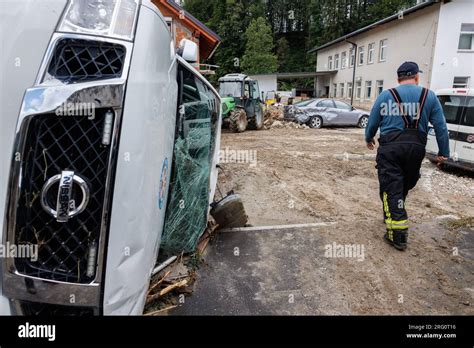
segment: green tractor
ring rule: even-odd
[[[264,121],[262,103],[259,90],[258,81],[250,79],[247,75],[241,74],[228,74],[219,79],[219,92],[222,98],[223,116],[223,125],[228,127],[232,132],[244,132],[247,128],[255,130],[259,130],[263,128]]]

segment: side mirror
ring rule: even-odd
[[[190,63],[196,63],[198,60],[198,47],[196,43],[190,40],[186,39],[182,39],[180,42],[179,46],[178,53],[183,59]]]

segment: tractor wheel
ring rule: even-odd
[[[229,116],[229,122],[230,120],[229,128],[232,132],[239,133],[243,132],[246,130],[248,122],[247,121],[247,117],[246,112],[242,109],[238,108],[233,110],[232,110]]]
[[[249,121],[249,129],[256,130],[260,130],[263,128],[264,122],[263,112],[261,109],[260,111],[256,113],[254,117],[250,120]]]

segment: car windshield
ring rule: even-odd
[[[241,82],[220,82],[219,92],[222,97],[232,96],[233,97],[241,97],[241,92],[242,86]]]
[[[302,106],[307,106],[315,100],[316,99],[308,99],[310,100],[306,100],[295,103],[294,105],[297,106],[301,107]]]

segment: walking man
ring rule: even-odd
[[[439,149],[438,158],[438,164],[449,159],[449,137],[445,119],[441,105],[434,92],[425,88],[418,86],[421,72],[417,64],[413,62],[404,62],[397,71],[399,86],[382,92],[377,99],[372,109],[365,133],[366,146],[372,151],[375,147],[375,136],[380,126],[379,146],[376,159],[380,189],[380,194],[383,204],[384,218],[386,226],[386,232],[384,239],[398,250],[403,250],[407,249],[408,233],[408,217],[405,208],[405,201],[409,191],[415,187],[420,177],[420,167],[425,154],[425,148],[427,141],[428,125],[429,121],[434,128]]]

